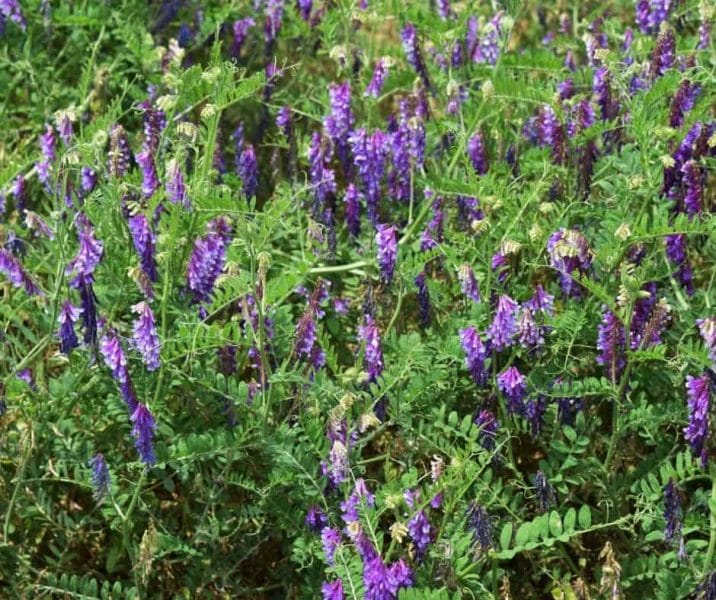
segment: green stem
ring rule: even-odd
[[[703,572],[709,572],[714,565],[714,558],[716,551],[716,465],[712,462],[710,465],[710,475],[712,482],[712,488],[711,497],[709,502],[710,512],[710,534],[709,543],[703,566]]]
[[[23,481],[23,477],[29,458],[32,444],[28,442],[25,447],[25,451],[23,454],[22,461],[19,466],[16,477],[18,478],[11,498],[6,510],[3,531],[3,539],[5,544],[9,543],[8,539],[12,510],[18,494],[21,484]]]
[[[130,534],[131,530],[130,519],[138,500],[140,491],[146,478],[147,470],[143,469],[131,500],[123,519],[123,546],[132,565],[137,593],[140,594],[140,584],[135,562],[135,558],[130,543]]]

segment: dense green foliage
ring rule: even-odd
[[[308,21],[298,9],[310,3],[286,2],[275,39],[268,43],[264,19],[282,1],[20,1],[25,25],[8,12],[15,1],[0,0],[0,238],[0,410],[0,598],[318,598],[324,582],[341,580],[345,598],[391,598],[371,591],[369,559],[357,540],[366,541],[388,566],[402,559],[412,574],[396,598],[688,598],[716,568],[716,376],[713,344],[698,323],[716,315],[716,205],[713,44],[698,41],[713,15],[708,5],[686,0],[672,7],[660,30],[639,32],[633,2],[452,2],[448,18],[438,18],[439,1],[315,0]],[[351,130],[381,128],[387,139],[379,185],[378,221],[396,226],[397,258],[392,279],[362,199],[360,234],[350,235],[345,197],[350,182],[369,195],[357,150],[351,145],[346,162],[326,117],[336,110],[328,86],[350,81]],[[507,295],[521,306],[520,319],[533,315],[543,342],[524,343],[522,329],[500,350],[494,328],[499,297]],[[84,308],[74,328],[82,341],[87,289],[95,296],[100,331],[64,353],[59,332],[65,301]],[[707,132],[691,156],[698,181],[682,180],[672,197],[663,189],[679,145],[696,122]],[[160,187],[146,191],[146,174],[133,157],[127,174],[115,170],[117,123],[124,127],[134,158],[149,144]],[[133,329],[144,299],[153,311],[161,351],[159,368],[149,370]],[[702,377],[707,437],[701,458],[683,430],[695,426],[686,377]],[[127,386],[155,420],[154,462],[135,450],[136,421]],[[404,199],[395,197],[400,130],[419,140],[424,127],[424,162],[409,157]],[[482,382],[467,367],[461,331],[473,326],[487,345]],[[76,282],[83,237],[90,230],[103,247],[88,288]],[[468,38],[473,14],[490,59],[452,61],[454,44]],[[190,280],[201,239],[218,244],[215,279]],[[334,173],[335,186],[322,201],[310,159],[315,131],[326,155],[319,166]],[[526,377],[515,410],[499,377],[513,366]],[[143,214],[157,240],[143,258],[131,227]],[[388,75],[378,97],[363,94],[380,57],[387,57]],[[421,59],[412,67],[400,35],[407,23],[415,24]],[[323,524],[342,531],[334,560],[327,560],[321,540]],[[89,462],[101,452],[112,482],[103,495]],[[537,284],[554,296],[554,310],[527,310]],[[674,123],[674,98],[687,83],[699,90]],[[664,38],[675,32],[675,56],[662,72],[656,66]],[[664,236],[682,234],[688,257],[676,265]],[[182,172],[189,201],[173,203],[167,183]],[[105,347],[114,335],[128,361],[112,370]],[[232,25],[250,15],[256,20],[238,52]],[[247,154],[256,149],[257,192],[247,194]],[[467,264],[475,274],[480,302],[463,293]],[[53,157],[37,143],[49,124],[54,130]],[[616,342],[606,349],[599,339],[611,314]],[[597,116],[581,127],[575,111],[582,100]],[[41,293],[13,281],[18,263]],[[275,123],[280,108],[290,106],[289,135]],[[327,519],[312,531],[305,520],[311,506]],[[426,549],[414,533],[418,515],[426,518]],[[485,149],[483,170],[471,145],[477,132]],[[562,228],[568,241],[554,251],[547,243]],[[594,77],[599,69],[606,75],[610,106]],[[357,499],[358,521],[345,518],[350,498]],[[571,77],[574,93],[560,95],[558,85]],[[698,211],[682,208],[698,190]],[[60,129],[69,121],[74,132],[65,144]],[[365,344],[373,318],[379,337]],[[484,414],[500,424],[491,437]],[[664,534],[676,512],[676,532]],[[683,272],[693,269],[692,291]]]

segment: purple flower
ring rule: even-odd
[[[695,589],[693,597],[697,600],[716,600],[716,569],[707,574],[701,584]]]
[[[476,303],[480,303],[481,299],[478,284],[471,266],[465,262],[458,269],[458,278],[460,282],[462,292],[466,298],[471,300]]]
[[[122,126],[118,124],[113,124],[110,129],[110,147],[108,155],[108,168],[110,175],[117,177],[122,177],[128,172],[132,157],[126,132]]]
[[[678,489],[672,477],[671,478],[664,488],[664,518],[666,522],[664,533],[664,538],[667,543],[671,545],[677,545],[679,549],[679,556],[685,558],[685,553],[684,542],[682,534],[682,512]]]
[[[393,600],[397,597],[399,589],[412,586],[412,573],[406,563],[401,559],[389,566],[385,565],[379,555],[365,562],[363,574],[365,589],[365,600]]]
[[[658,38],[651,57],[650,74],[653,80],[665,74],[665,72],[673,66],[675,59],[675,36],[672,29],[667,29],[659,34]]]
[[[546,292],[541,284],[538,284],[535,289],[533,296],[530,300],[525,303],[526,307],[534,311],[540,311],[549,315],[553,315],[554,296]]]
[[[485,360],[487,356],[487,347],[482,341],[478,332],[474,326],[470,326],[459,331],[460,341],[465,354],[465,365],[469,371],[476,385],[483,386],[487,380],[488,374],[485,368]]]
[[[481,133],[477,132],[468,140],[467,147],[468,156],[475,171],[478,175],[485,175],[488,171],[489,167],[484,140]]]
[[[672,7],[672,0],[636,0],[636,23],[644,34],[653,34],[658,32],[662,22],[668,19],[669,13]]]
[[[253,145],[248,144],[243,151],[240,156],[237,168],[238,174],[242,181],[243,192],[248,200],[255,195],[258,184],[258,165],[256,156]]]
[[[570,77],[560,82],[557,86],[557,91],[561,100],[565,100],[569,99],[573,97],[575,93],[574,84],[574,80]]]
[[[248,18],[241,19],[234,22],[232,28],[233,37],[231,49],[231,55],[236,58],[238,58],[249,31],[255,24],[255,20],[251,17],[246,17]]]
[[[512,414],[525,415],[524,398],[526,394],[526,380],[516,367],[512,366],[501,373],[497,376],[497,385],[507,399],[507,409]]]
[[[336,550],[341,542],[341,536],[338,529],[330,527],[324,527],[321,533],[321,539],[326,562],[330,565],[334,565],[334,558]]]
[[[343,589],[342,580],[340,579],[336,579],[331,582],[325,582],[322,584],[321,591],[323,600],[344,600],[345,597]]]
[[[371,80],[365,90],[364,95],[378,98],[383,90],[384,83],[389,71],[389,64],[388,60],[384,58],[379,58],[376,64]]]
[[[690,296],[694,293],[693,278],[693,272],[688,260],[686,243],[687,239],[685,234],[673,234],[665,236],[666,250],[666,255],[669,261],[678,268],[675,275],[681,284]]]
[[[547,405],[543,397],[539,397],[529,401],[525,404],[524,416],[529,423],[532,437],[536,439],[539,435],[541,431],[543,423],[543,418],[547,408]]]
[[[707,318],[697,320],[696,323],[704,343],[708,351],[709,358],[716,363],[716,316],[712,316]]]
[[[315,533],[319,533],[323,531],[324,528],[328,526],[328,518],[322,509],[316,505],[312,505],[307,512],[305,519],[305,523],[308,528]]]
[[[58,317],[58,321],[60,325],[59,335],[60,341],[60,351],[68,356],[72,350],[79,345],[78,339],[74,329],[74,325],[79,319],[82,309],[73,305],[69,300],[66,300],[60,309]]]
[[[432,249],[437,248],[438,244],[443,242],[443,232],[444,228],[445,214],[442,208],[443,198],[438,196],[432,203],[432,216],[421,236],[421,243],[420,247],[421,251],[425,252]],[[425,194],[426,200],[433,196],[433,191],[426,187]]]
[[[282,26],[283,13],[284,7],[284,0],[266,0],[265,11],[264,37],[267,44],[270,45],[276,38]]]
[[[518,304],[507,295],[503,295],[499,297],[497,307],[494,318],[487,331],[488,337],[491,341],[492,347],[495,351],[500,351],[511,346],[513,342],[514,337],[517,332],[517,324],[516,320],[518,309]]]
[[[291,140],[292,136],[292,115],[290,106],[282,106],[277,113],[276,122],[277,127],[278,127],[287,140]]]
[[[339,159],[346,173],[350,173],[350,165],[348,159],[348,136],[353,129],[354,117],[350,107],[351,93],[350,81],[347,81],[341,84],[329,84],[329,92],[330,114],[324,121],[325,131],[331,139],[336,147]]]
[[[69,263],[65,271],[67,275],[75,274],[69,284],[75,288],[79,288],[86,284],[90,284],[94,282],[93,274],[101,259],[103,254],[103,243],[94,237],[94,230],[88,219],[82,215],[78,215],[76,225],[78,230],[79,244],[79,249],[77,254],[73,260]]]
[[[683,80],[679,86],[673,98],[670,106],[669,125],[674,128],[678,128],[682,126],[684,122],[684,116],[694,107],[696,100],[700,94],[701,90],[701,86],[692,83],[688,80]]]
[[[415,515],[408,523],[408,532],[410,537],[413,542],[415,549],[416,559],[421,562],[432,540],[433,534],[433,530],[427,517],[423,510],[419,510]]]
[[[688,400],[689,416],[689,423],[684,429],[685,437],[691,446],[693,452],[700,460],[702,467],[706,466],[708,459],[708,453],[707,442],[709,438],[710,425],[709,421],[710,401],[710,378],[707,373],[699,377],[688,375],[686,384]]]
[[[110,473],[103,454],[98,453],[89,461],[89,465],[91,468],[91,475],[92,485],[95,487],[93,496],[96,501],[100,501],[110,492],[111,480]]]
[[[353,183],[350,183],[347,188],[344,198],[345,210],[345,220],[347,229],[351,236],[358,237],[360,230],[360,207],[363,196],[357,189]]]
[[[593,90],[597,103],[600,108],[600,112],[602,121],[606,121],[613,120],[618,114],[619,110],[619,106],[613,95],[611,84],[611,75],[606,67],[601,67],[595,70],[593,81]]]
[[[607,375],[612,382],[616,382],[622,371],[625,365],[625,340],[624,329],[621,323],[615,314],[605,306],[603,314],[602,322],[599,326],[598,333],[597,348],[599,352],[596,359],[598,364],[604,366]]]
[[[39,138],[40,146],[43,160],[36,164],[39,180],[47,187],[49,186],[50,176],[50,169],[56,158],[56,140],[54,128],[48,124],[44,133]]]
[[[481,551],[485,552],[493,546],[494,526],[493,520],[485,508],[472,501],[469,506],[467,512],[468,522],[467,520],[468,529],[472,531],[474,543],[479,546]]]
[[[517,337],[520,344],[526,349],[534,349],[544,344],[543,329],[535,322],[533,311],[528,308],[523,308],[517,321]]]
[[[43,295],[39,287],[25,271],[22,266],[19,260],[4,248],[0,248],[0,271],[10,282],[16,288],[23,288],[27,294],[32,296],[37,295]]]
[[[408,22],[401,31],[402,46],[405,53],[408,64],[413,68],[421,79],[425,88],[433,89],[428,76],[427,69],[422,55],[417,37],[417,31],[414,24]]]
[[[436,6],[437,12],[439,16],[442,20],[447,20],[450,16],[451,13],[449,0],[436,0]]]
[[[156,430],[156,426],[154,418],[148,408],[143,403],[138,403],[131,416],[131,420],[133,425],[132,434],[135,439],[135,446],[139,455],[141,460],[148,466],[153,466],[156,462],[156,458],[153,443],[154,434]]]
[[[698,164],[693,159],[688,161],[681,167],[682,176],[682,180],[685,191],[683,203],[686,212],[690,217],[702,213],[703,203],[703,192],[705,176]]]
[[[475,230],[478,225],[484,218],[484,214],[480,208],[479,201],[473,197],[457,196],[458,219],[461,226],[469,230]]]
[[[555,490],[548,481],[545,474],[542,470],[538,470],[535,476],[534,481],[535,488],[538,505],[542,512],[547,512],[550,508],[556,504]]]
[[[376,241],[377,251],[377,258],[381,273],[381,278],[384,283],[388,284],[392,281],[395,267],[398,249],[397,228],[391,225],[379,224],[377,227]]]
[[[97,175],[95,171],[89,167],[85,166],[81,168],[81,174],[80,189],[84,195],[88,195],[95,189],[97,181]]]
[[[377,219],[378,205],[381,195],[381,184],[384,176],[385,160],[388,153],[389,137],[379,129],[369,136],[363,127],[349,134],[348,140],[353,154],[354,162],[361,179],[366,197],[366,201],[368,208],[369,217],[374,224]]]
[[[153,371],[160,367],[160,350],[161,346],[159,338],[157,334],[154,314],[151,308],[147,302],[141,302],[133,307],[133,310],[138,316],[133,326],[133,345],[141,354],[148,371]]]
[[[191,210],[191,201],[188,196],[182,173],[177,160],[170,160],[167,166],[166,181],[165,189],[170,202],[177,204],[181,204],[187,210]]]
[[[379,330],[374,320],[370,315],[365,314],[365,324],[358,327],[358,340],[365,342],[364,365],[368,374],[368,378],[369,382],[376,382],[378,378],[384,370],[383,355]]]
[[[415,284],[418,290],[419,318],[421,326],[424,328],[428,327],[430,323],[431,317],[430,299],[426,279],[425,272],[420,272],[415,279]]]
[[[160,186],[155,167],[153,156],[149,150],[144,150],[136,155],[135,159],[142,171],[143,180],[142,185],[142,192],[145,198],[150,198]]]
[[[99,348],[106,364],[110,370],[114,379],[119,383],[120,392],[129,410],[130,414],[134,412],[137,406],[137,401],[127,365],[127,359],[116,332],[108,327],[100,341]]]
[[[63,111],[57,120],[57,124],[58,132],[65,146],[69,146],[73,136],[74,135],[72,121],[69,114]]]
[[[697,45],[697,50],[706,50],[710,47],[711,43],[711,25],[708,19],[704,19],[700,24],[698,29],[699,37],[699,41]],[[716,591],[714,593],[716,596]]]
[[[334,172],[325,166],[326,162],[331,159],[324,151],[321,134],[314,131],[311,141],[308,152],[310,182],[314,192],[315,201],[312,210],[314,218],[318,217],[323,211],[327,199],[331,196],[336,193],[337,189]]]
[[[207,228],[207,234],[203,237],[195,240],[193,250],[188,265],[187,277],[189,289],[193,292],[194,302],[204,302],[209,300],[213,292],[214,286],[225,265],[227,248],[230,240],[230,227],[224,219],[220,217],[211,222]]]
[[[160,109],[156,109],[151,103],[149,99],[139,104],[139,108],[142,112],[144,131],[144,137],[142,145],[142,153],[145,153],[153,157],[159,147],[160,137],[167,124],[165,113]],[[137,161],[141,168],[142,165]]]
[[[142,270],[152,282],[156,282],[158,277],[156,269],[155,253],[156,239],[148,220],[142,213],[129,218],[128,223],[129,228],[132,238],[134,247],[140,258]]]
[[[4,30],[4,20],[8,19],[14,22],[24,31],[26,30],[26,21],[23,15],[20,4],[17,0],[0,0],[0,35]]]
[[[479,431],[479,438],[481,446],[489,451],[495,450],[495,440],[499,424],[492,412],[486,409],[482,409],[474,421],[477,426]]]
[[[565,295],[579,298],[582,292],[579,285],[571,275],[576,272],[583,276],[592,265],[592,254],[586,239],[581,233],[575,230],[567,230],[562,228],[552,234],[548,241],[547,247],[551,266],[560,273],[560,284]]]
[[[556,113],[552,107],[545,104],[539,110],[535,123],[537,142],[542,147],[547,147],[551,148],[553,161],[557,164],[562,164],[565,159],[565,149],[564,128]]]
[[[495,65],[500,54],[500,39],[502,28],[502,23],[503,11],[498,11],[489,22],[482,27],[480,32],[481,38],[475,47],[471,56],[474,63],[486,63],[491,65]]]

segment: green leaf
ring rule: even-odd
[[[578,515],[578,521],[580,528],[585,529],[589,529],[592,523],[592,519],[590,507],[587,505],[583,505],[580,509]]]
[[[559,514],[555,511],[551,511],[549,515],[549,529],[551,533],[555,538],[562,534],[563,528],[562,520]]]
[[[563,522],[564,530],[569,533],[573,532],[575,528],[576,519],[577,513],[576,515],[576,510],[571,506],[567,511],[564,518]]]
[[[526,522],[521,525],[518,529],[515,538],[515,546],[520,547],[524,546],[529,540],[531,536],[531,528],[532,524],[530,522]]]
[[[503,527],[500,536],[500,547],[504,550],[508,550],[510,546],[512,540],[513,526],[511,522],[507,522]]]

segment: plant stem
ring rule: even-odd
[[[712,462],[709,470],[712,483],[712,488],[711,497],[709,502],[710,512],[710,534],[709,543],[703,566],[703,571],[708,572],[714,564],[714,558],[716,551],[716,465]]]

